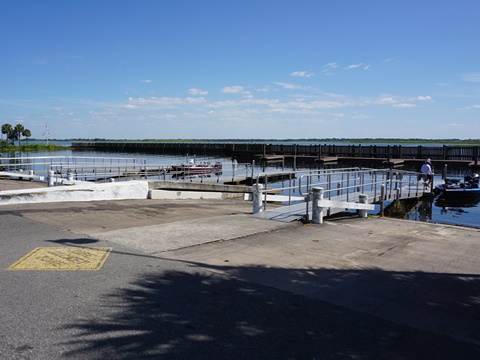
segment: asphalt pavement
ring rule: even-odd
[[[323,225],[275,222],[251,217],[251,203],[235,200],[124,200],[114,201],[13,205],[0,207],[0,314],[0,358],[11,359],[480,359],[480,231],[475,229],[389,219],[346,217],[327,220]],[[48,269],[73,263],[79,269],[59,270]],[[96,257],[89,249],[106,250]]]

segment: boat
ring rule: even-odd
[[[439,194],[437,202],[455,204],[477,204],[480,200],[480,177],[477,173],[472,175],[468,175],[464,177],[463,181],[459,179],[445,179],[445,183],[435,186],[435,192]]]
[[[217,162],[213,164],[209,162],[203,162],[197,163],[192,159],[186,164],[175,164],[171,165],[170,172],[174,178],[177,177],[190,177],[199,176],[199,177],[215,175],[221,175],[222,171],[222,162]]]

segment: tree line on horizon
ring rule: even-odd
[[[419,143],[452,144],[480,145],[480,139],[459,139],[455,138],[445,139],[433,139],[411,138],[315,138],[293,139],[116,139],[94,138],[69,138],[65,139],[50,139],[50,141],[78,141],[101,142],[183,142],[269,142],[273,141],[296,142],[337,142],[357,144],[368,143],[388,143],[392,144],[399,143]],[[41,141],[44,139],[31,139],[34,140]]]

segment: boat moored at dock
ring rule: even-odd
[[[477,173],[472,175],[468,175],[464,177],[463,181],[459,179],[445,179],[445,183],[435,186],[435,192],[439,194],[437,201],[437,203],[444,204],[453,204],[457,205],[462,204],[474,204],[480,202],[480,177]]]
[[[172,174],[172,177],[181,177],[204,176],[215,175],[217,176],[222,174],[222,162],[217,162],[213,164],[209,162],[203,162],[197,163],[192,159],[186,164],[175,164],[171,165],[170,173]]]

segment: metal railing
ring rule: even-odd
[[[20,178],[28,173],[37,180],[45,181],[51,171],[55,177],[55,184],[60,184],[67,180],[100,182],[113,181],[121,181],[137,179],[151,179],[196,182],[203,182],[208,181],[213,182],[238,181],[254,176],[254,164],[230,162],[217,163],[210,166],[204,162],[200,163],[198,167],[193,168],[188,164],[182,165],[147,163],[147,159],[131,158],[99,157],[73,156],[41,156],[39,157],[22,157],[0,158],[0,171]]]
[[[329,169],[291,172],[285,186],[268,187],[268,178],[276,174],[261,173],[257,175],[257,187],[263,201],[262,209],[267,210],[267,194],[274,192],[286,195],[288,199],[283,205],[290,205],[294,202],[306,202],[307,213],[313,187],[320,187],[324,189],[324,198],[330,200],[334,199],[344,201],[357,202],[359,194],[367,194],[369,203],[378,203],[384,201],[417,197],[423,196],[427,190],[418,172],[387,169],[375,169],[343,168],[341,169]],[[299,192],[297,197],[292,196],[293,192]]]

